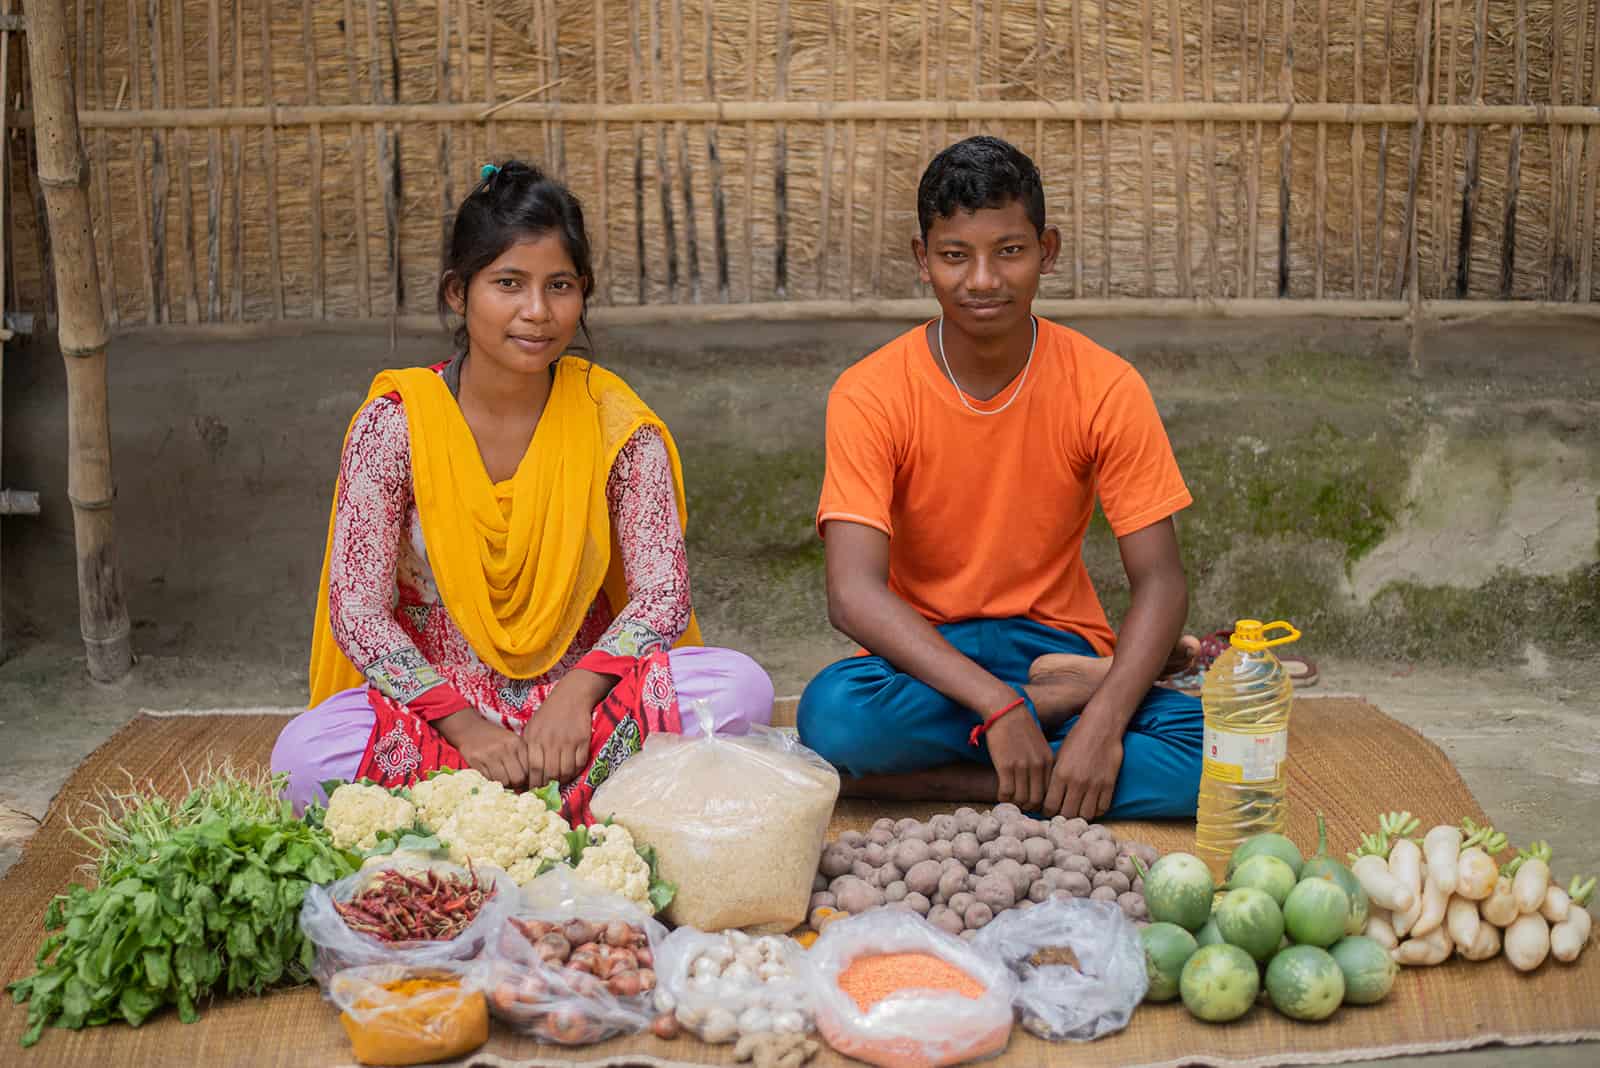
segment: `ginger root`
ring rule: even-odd
[[[820,1048],[818,1043],[802,1034],[790,1033],[761,1033],[746,1035],[740,1038],[734,1049],[734,1059],[739,1062],[752,1062],[755,1068],[799,1068],[815,1056]]]

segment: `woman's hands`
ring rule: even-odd
[[[595,709],[616,684],[618,677],[575,668],[563,676],[525,726],[522,736],[527,783],[530,788],[542,786],[553,779],[564,786],[575,779],[589,763],[593,716]]]
[[[471,768],[511,789],[524,789],[529,780],[525,741],[514,732],[487,720],[476,709],[470,707],[434,721],[433,725],[446,740],[458,750]]]

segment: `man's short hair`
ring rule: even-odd
[[[952,217],[957,211],[975,212],[981,208],[1001,208],[1013,200],[1021,201],[1029,219],[1041,235],[1045,226],[1045,202],[1040,171],[1028,156],[1009,142],[993,136],[979,135],[962,140],[942,150],[927,166],[919,182],[917,206],[921,235],[925,241],[935,219]]]

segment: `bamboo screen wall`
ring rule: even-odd
[[[977,0],[973,3],[684,0],[436,0],[62,0],[75,7],[78,90],[108,314],[119,324],[431,314],[438,250],[450,208],[471,186],[483,161],[516,155],[544,163],[582,196],[597,246],[602,304],[672,304],[866,302],[920,294],[907,249],[921,167],[941,145],[974,131],[1000,133],[1037,159],[1067,251],[1044,295],[1059,298],[1321,298],[1353,309],[1405,295],[1411,235],[1426,299],[1594,301],[1600,130],[1600,2],[1574,0]],[[38,310],[46,300],[22,139],[15,140],[12,182],[15,307]]]

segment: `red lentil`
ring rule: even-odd
[[[838,987],[853,1000],[860,1011],[867,1012],[876,1004],[891,995],[904,990],[922,990],[954,993],[975,1000],[983,996],[987,989],[970,975],[939,957],[926,953],[893,953],[859,957],[841,972],[838,978]]]

